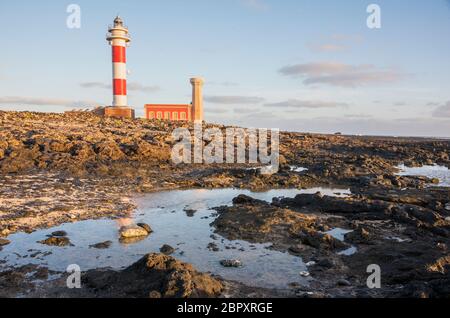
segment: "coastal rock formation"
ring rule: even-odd
[[[256,243],[272,243],[271,248],[301,257],[309,266],[307,272],[313,279],[310,289],[293,287],[289,294],[301,297],[449,297],[448,247],[450,243],[450,207],[449,188],[441,187],[437,179],[423,176],[399,176],[398,164],[410,167],[435,164],[450,167],[450,141],[430,138],[403,138],[330,135],[282,132],[280,136],[281,165],[278,172],[269,176],[260,173],[260,165],[188,164],[174,165],[171,160],[171,149],[175,142],[170,133],[177,127],[194,128],[190,123],[152,120],[104,118],[89,112],[71,112],[63,114],[0,111],[0,226],[0,238],[21,231],[28,232],[65,223],[98,218],[129,218],[134,208],[133,194],[184,188],[240,188],[260,191],[275,188],[291,188],[334,187],[352,190],[348,197],[335,197],[318,194],[303,194],[290,198],[276,198],[270,203],[243,196],[236,197],[231,207],[217,207],[218,216],[213,225],[218,233],[229,239],[241,239]],[[179,296],[201,296],[203,289],[208,296],[217,296],[218,284],[212,277],[206,278],[188,266],[165,256],[153,256],[122,272],[103,270],[92,271],[85,276],[94,289],[80,291],[94,294],[98,287],[100,296],[166,297]],[[383,289],[367,291],[367,268],[368,264],[380,264],[383,272]],[[27,289],[27,276],[1,269],[0,282],[11,282],[14,291],[23,292]],[[120,240],[121,244],[132,243],[146,238],[152,229],[138,223],[140,236]],[[279,295],[280,291],[252,288],[252,295]],[[66,238],[55,234],[48,240],[59,245]],[[347,234],[335,238],[330,231],[345,229]],[[225,126],[204,123],[204,127],[225,129]],[[187,206],[186,213],[195,218],[196,211]],[[217,245],[209,244],[208,248],[212,253],[219,250]],[[91,246],[99,249],[110,245],[105,242]],[[249,291],[247,287],[227,282],[234,287]],[[353,254],[341,254],[349,248]],[[126,286],[136,277],[136,284]],[[151,284],[149,277],[157,280]]]
[[[82,280],[87,289],[94,289],[99,297],[129,297],[148,298],[146,297],[180,298],[218,297],[224,287],[221,282],[207,274],[200,273],[194,269],[192,265],[181,262],[172,257],[162,254],[148,254],[140,260],[123,271],[118,272],[107,270],[92,270],[83,275]]]

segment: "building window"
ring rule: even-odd
[[[162,118],[162,112],[157,112],[157,119],[161,120]]]
[[[170,118],[170,112],[167,112],[167,110],[164,114],[164,118],[165,120],[169,120]]]
[[[178,112],[173,112],[172,115],[172,119],[176,121],[178,120]]]
[[[181,120],[186,120],[186,113],[185,112],[181,112],[180,115]]]
[[[148,118],[150,119],[154,119],[155,118],[155,114],[152,110],[150,113],[149,111],[149,115]]]

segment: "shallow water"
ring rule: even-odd
[[[303,172],[308,171],[308,168],[298,166],[294,165],[289,167],[291,168],[290,169],[291,171],[300,173]]]
[[[292,197],[300,193],[315,193],[320,191],[324,194],[344,196],[349,194],[349,190],[315,188],[306,190],[289,189],[285,190],[273,190],[258,193],[236,189],[194,190],[175,190],[148,194],[136,198],[138,209],[127,219],[112,220],[108,219],[82,221],[63,225],[50,229],[37,231],[31,234],[19,233],[10,236],[11,244],[4,247],[0,254],[0,260],[5,260],[7,265],[40,264],[52,270],[63,271],[71,264],[78,264],[83,271],[91,269],[107,267],[119,269],[129,266],[146,254],[152,252],[159,252],[159,248],[165,243],[177,248],[173,256],[183,261],[191,263],[200,271],[213,273],[229,280],[234,280],[253,286],[271,288],[285,288],[291,283],[307,284],[310,278],[301,277],[300,272],[306,270],[305,264],[301,258],[268,249],[271,244],[253,244],[243,241],[230,241],[216,234],[210,224],[214,221],[215,213],[211,208],[223,205],[231,205],[232,199],[240,194],[245,194],[261,200],[271,201],[273,197]],[[121,226],[138,222],[148,223],[154,231],[151,235],[138,242],[131,244],[120,243],[118,239],[118,230]],[[37,243],[56,230],[65,230],[74,247],[51,247]],[[224,268],[219,264],[222,259],[240,259],[244,265],[239,268]],[[105,241],[112,241],[111,246],[107,249],[95,249],[88,246]],[[217,252],[210,251],[207,247],[209,243],[215,243],[220,250]],[[188,216],[188,209],[196,210],[193,216]]]
[[[440,180],[439,186],[446,187],[450,187],[450,171],[447,167],[443,166],[433,165],[434,166],[427,165],[420,167],[407,167],[404,165],[399,165],[398,168],[402,171],[396,175],[405,176],[425,176],[429,178],[436,178]]]
[[[331,230],[326,232],[326,233],[330,235],[336,239],[341,241],[344,242],[345,240],[345,235],[354,231],[340,228],[335,228]],[[344,250],[337,253],[338,255],[349,256],[354,255],[357,251],[357,247],[352,245],[348,248]]]

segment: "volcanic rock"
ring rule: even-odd
[[[112,244],[112,242],[110,241],[104,241],[106,242],[102,242],[88,246],[91,248],[100,249],[108,249]]]
[[[150,226],[151,225],[149,225],[145,223],[137,223],[137,227],[138,226],[146,230],[149,234],[153,232],[153,231]]]
[[[73,246],[70,241],[69,238],[65,237],[50,237],[42,241],[40,241],[38,242],[45,245],[62,247],[69,246]]]
[[[120,232],[120,237],[124,239],[142,237],[148,236],[149,232],[145,229],[142,227],[136,225],[133,225],[129,226],[125,226],[121,228],[120,227],[119,234]]]
[[[221,282],[207,274],[200,273],[194,269],[192,265],[181,262],[170,256],[152,253],[147,255],[137,262],[124,270],[118,272],[110,270],[96,270],[88,271],[82,278],[83,285],[90,289],[94,289],[102,296],[114,295],[120,297],[131,297],[146,298],[144,297],[181,298],[216,297],[220,295],[223,287]]]
[[[3,246],[7,245],[11,243],[10,241],[6,239],[0,238],[0,247]]]
[[[220,263],[222,266],[227,267],[236,267],[234,268],[241,267],[243,265],[241,261],[236,259],[232,259],[230,260],[221,260]]]
[[[174,253],[175,251],[175,249],[171,246],[166,244],[164,245],[160,248],[160,252],[166,255],[170,255]]]

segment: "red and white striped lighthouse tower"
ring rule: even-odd
[[[113,102],[112,107],[107,107],[105,113],[106,116],[123,117],[134,117],[134,112],[132,108],[128,106],[127,95],[127,80],[126,57],[126,48],[128,47],[131,40],[128,29],[124,24],[122,19],[118,16],[117,16],[114,21],[113,25],[108,28],[107,40],[112,47],[113,78]]]

